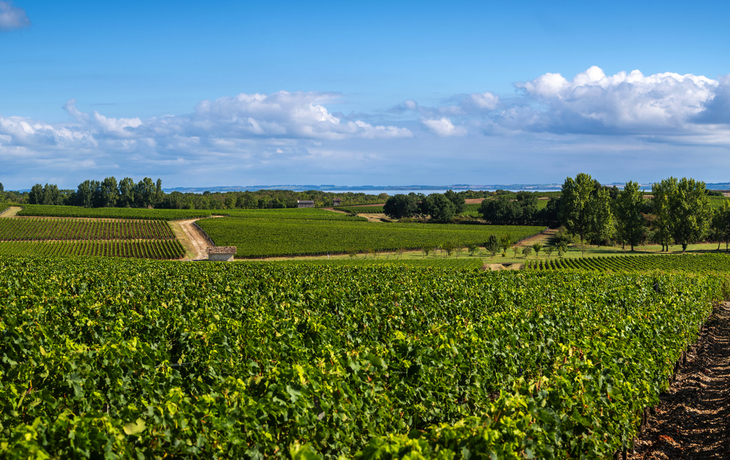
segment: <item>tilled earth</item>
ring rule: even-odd
[[[635,452],[627,457],[633,459],[730,459],[730,440],[728,436],[730,425],[730,411],[728,403],[730,398],[730,304],[724,303],[718,306],[702,330],[699,341],[688,350],[686,364],[682,365],[676,376],[676,381],[662,397],[659,405],[649,417],[646,427],[635,444]]]

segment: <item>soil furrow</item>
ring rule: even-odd
[[[730,389],[730,304],[722,303],[717,307],[704,327],[699,340],[688,351],[686,364],[681,366],[674,383],[662,397],[659,405],[649,417],[647,426],[635,445],[635,452],[627,458],[652,460],[665,459],[709,459],[730,458],[730,446],[728,442]]]

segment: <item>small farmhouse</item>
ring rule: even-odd
[[[233,261],[235,255],[237,251],[237,247],[233,246],[214,246],[208,248],[208,261]]]
[[[333,201],[333,206],[340,206],[342,202],[342,200],[338,198],[335,198]]]
[[[310,200],[297,200],[298,208],[314,208],[314,201]]]

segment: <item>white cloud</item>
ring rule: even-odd
[[[342,139],[352,137],[375,138],[411,137],[412,133],[408,129],[389,126],[374,126],[361,121],[351,121],[343,122],[337,117],[333,115],[321,104],[335,99],[336,95],[330,93],[281,91],[273,94],[241,94],[237,96],[220,98],[214,101],[202,101],[196,106],[190,122],[197,127],[216,127],[231,136],[250,136],[322,139]]]
[[[608,77],[600,68],[594,66],[579,74],[569,81],[559,74],[547,73],[534,80],[515,85],[522,90],[527,100],[541,103],[543,107],[530,110],[521,109],[525,128],[558,132],[587,132],[629,134],[681,134],[692,130],[693,119],[704,110],[706,104],[713,99],[718,86],[717,81],[701,76],[666,73],[644,76],[638,69],[629,73],[621,72]],[[506,112],[506,118],[514,120],[514,112]]]
[[[483,93],[473,93],[466,98],[462,101],[462,105],[471,105],[478,109],[485,110],[493,110],[497,108],[499,104],[499,97],[495,94],[488,92]]]
[[[466,128],[454,126],[450,119],[443,117],[439,119],[425,119],[421,120],[424,125],[435,134],[441,137],[462,136],[467,134]]]
[[[30,26],[31,23],[27,16],[25,11],[21,8],[13,6],[12,2],[8,1],[0,1],[0,31],[9,31],[24,28]]]

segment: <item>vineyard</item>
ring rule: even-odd
[[[95,256],[164,259],[179,259],[185,255],[185,250],[177,240],[144,240],[142,241],[75,241],[31,242],[14,242],[0,243],[0,255],[46,256]]]
[[[675,270],[697,272],[730,272],[730,255],[722,254],[706,254],[700,255],[686,254],[684,255],[651,255],[617,256],[582,258],[572,258],[545,260],[533,260],[526,263],[525,268],[529,270],[563,270],[570,269],[604,271],[638,271],[661,270],[671,271]]]
[[[426,457],[451,458],[477,452],[485,458],[606,458],[627,447],[636,433],[645,408],[656,403],[685,347],[696,339],[699,328],[728,285],[718,275],[573,272],[488,272],[394,266],[334,267],[270,263],[198,264],[100,258],[80,259],[0,258],[0,353],[0,456],[23,458],[73,458],[103,455],[107,458],[328,458],[397,458],[413,450]]]
[[[168,223],[164,221],[147,220],[133,221],[114,220],[110,221],[97,220],[41,219],[0,219],[0,241],[27,241],[50,240],[99,240],[122,239],[126,240],[137,239],[152,239],[159,240],[174,239],[175,237]]]
[[[337,210],[350,213],[377,214],[381,214],[385,212],[383,206],[338,206],[333,209]]]
[[[322,259],[302,260],[290,259],[270,262],[273,263],[291,265],[311,264],[315,265],[340,267],[345,266],[373,266],[392,265],[408,267],[426,267],[450,269],[459,269],[474,270],[483,268],[483,262],[481,258],[464,256],[459,258],[451,257],[447,258],[441,257],[432,257],[421,259],[403,259],[380,255],[381,259],[371,258],[341,259]],[[246,260],[245,263],[269,263],[255,260]]]
[[[218,246],[235,246],[239,249],[235,257],[264,257],[359,252],[405,249],[418,249],[428,246],[436,246],[447,243],[457,246],[485,243],[490,234],[499,236],[508,234],[514,242],[543,231],[545,227],[525,226],[481,226],[441,224],[399,224],[335,221],[269,219],[217,218],[200,220],[196,222]]]
[[[191,219],[209,217],[217,212],[205,210],[150,209],[138,208],[115,208],[111,207],[99,208],[88,208],[72,206],[42,205],[23,205],[23,209],[18,214],[18,216],[57,217],[96,218],[133,219],[166,220],[172,220]]]

